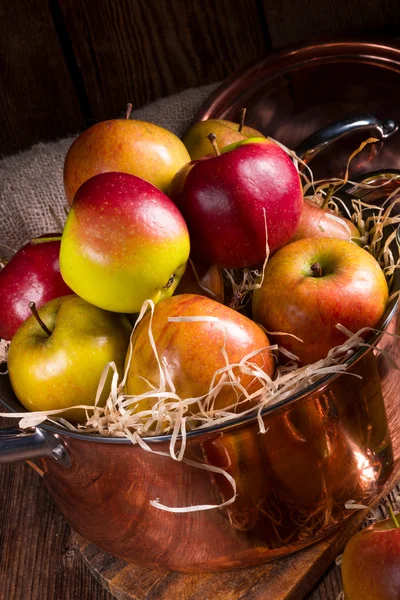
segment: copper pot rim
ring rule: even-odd
[[[226,114],[229,110],[233,101],[253,88],[258,87],[262,79],[273,79],[302,66],[329,63],[336,61],[341,62],[351,61],[376,64],[382,67],[400,72],[400,40],[394,37],[372,36],[361,35],[346,35],[339,37],[317,36],[308,43],[298,43],[280,49],[270,50],[260,57],[239,68],[221,82],[202,104],[193,119],[192,124],[198,121],[213,118],[227,118]]]

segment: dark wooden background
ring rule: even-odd
[[[336,36],[353,31],[366,31],[394,36],[400,33],[400,15],[398,0],[257,0],[15,0],[0,0],[0,156],[18,152],[38,142],[75,133],[94,122],[121,114],[127,101],[138,107],[158,98],[188,88],[221,80],[237,68],[273,49],[316,36]]]

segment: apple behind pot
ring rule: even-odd
[[[193,161],[182,168],[173,179],[169,194],[183,214],[190,232],[193,255],[211,264],[227,268],[239,268],[262,264],[266,256],[266,228],[268,233],[268,245],[271,253],[286,244],[294,234],[300,220],[303,204],[302,190],[298,173],[292,161],[285,151],[272,141],[261,138],[251,138],[226,147],[219,156],[213,156]]]
[[[260,350],[250,361],[262,368],[270,377],[274,374],[275,361],[268,338],[262,329],[248,318],[229,308],[206,297],[190,294],[183,294],[162,301],[155,308],[152,324],[152,331],[160,360],[167,362],[169,375],[176,389],[176,393],[183,399],[202,396],[208,393],[215,372],[226,365],[222,349],[226,350],[230,364],[237,363],[249,353]],[[150,391],[152,386],[159,387],[160,381],[158,364],[149,342],[148,331],[150,314],[140,322],[132,337],[132,356],[126,383],[126,393],[135,395]],[[238,396],[244,401],[244,394],[227,385],[220,390],[215,400],[214,407],[219,409],[238,402]],[[249,394],[260,389],[260,384],[254,377],[240,372],[236,366],[233,371]],[[169,317],[181,318],[202,317],[218,317],[218,322],[203,321],[168,322]],[[150,409],[156,401],[154,397],[137,402],[136,411]],[[239,412],[249,406],[243,402],[235,408]],[[197,413],[197,406],[192,410]]]
[[[297,356],[301,364],[309,364],[326,357],[330,349],[345,342],[347,337],[335,327],[339,323],[354,333],[365,327],[376,328],[383,315],[388,301],[388,285],[381,269],[375,258],[364,249],[343,240],[320,238],[308,238],[291,243],[277,252],[266,265],[262,286],[254,291],[252,304],[254,320],[262,325],[270,332],[282,332],[297,336],[302,342],[289,335],[276,336],[276,342]]]
[[[101,310],[75,295],[69,295],[49,301],[37,311],[41,319],[50,332],[44,330],[32,314],[20,327],[11,342],[8,355],[8,369],[11,383],[14,391],[21,404],[29,411],[36,411],[60,409],[78,405],[93,405],[102,372],[108,362],[114,362],[122,378],[125,356],[132,328],[126,316]],[[86,418],[83,410],[78,409],[67,411],[61,415],[73,422],[85,422]],[[109,392],[112,372],[110,373],[102,395],[102,401],[106,400]]]
[[[62,236],[60,255],[60,267],[63,278],[73,291],[89,302],[106,310],[127,313],[139,312],[144,301],[151,298],[155,302],[172,295],[185,269],[190,247],[188,230],[182,215],[172,201],[159,189],[138,177],[122,173],[102,173],[85,182],[78,191],[68,216]]]
[[[60,273],[59,260],[60,240],[54,240],[54,235],[50,234],[31,241],[21,248],[0,271],[0,338],[11,340],[18,328],[31,314],[29,303],[34,301],[38,308],[53,298],[71,294],[71,290],[64,281]]]
[[[79,135],[73,143],[66,156],[64,167],[64,185],[68,203],[72,204],[76,192],[83,183],[92,177],[100,173],[115,171],[127,173],[141,177],[162,190],[166,192],[174,175],[185,164],[190,161],[190,157],[182,141],[170,131],[151,123],[130,119],[115,119],[101,122],[94,125]]]

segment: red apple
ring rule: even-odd
[[[287,243],[294,233],[299,223],[303,204],[302,190],[298,173],[289,156],[274,142],[261,138],[250,138],[242,142],[225,147],[220,156],[213,156],[193,161],[182,168],[172,181],[169,194],[181,211],[188,225],[194,255],[211,264],[228,268],[239,268],[263,263],[266,255],[266,227],[268,232],[268,243],[271,254]]]
[[[169,374],[178,394],[182,399],[202,396],[208,393],[215,372],[226,365],[222,351],[224,347],[230,363],[236,363],[252,351],[261,350],[251,360],[272,377],[274,370],[275,360],[271,351],[267,349],[270,345],[268,338],[262,329],[248,318],[224,305],[205,297],[191,294],[182,294],[162,301],[155,308],[152,324],[152,330],[160,360],[167,362]],[[132,338],[132,357],[126,384],[126,393],[135,395],[150,391],[152,386],[159,387],[159,367],[149,342],[148,331],[150,314],[148,314],[139,324]],[[220,390],[215,400],[215,408],[222,408],[236,403],[239,396],[242,401],[244,396],[230,386],[226,386]],[[243,386],[251,393],[260,389],[260,384],[253,376],[241,373],[236,366],[233,370]],[[217,317],[219,321],[173,322],[167,321],[172,317]],[[137,409],[143,410],[153,407],[156,398],[147,398],[137,403]],[[238,406],[238,411],[249,406],[243,403]]]
[[[132,174],[143,178],[163,191],[167,190],[173,176],[183,165],[190,161],[190,157],[182,141],[171,132],[154,124],[126,118],[103,121],[94,125],[79,135],[73,143],[67,154],[64,166],[64,185],[68,203],[72,204],[75,195],[79,187],[90,178],[100,173],[116,171]]]
[[[77,192],[63,231],[60,253],[60,267],[63,278],[75,293],[96,306],[113,312],[132,313],[139,312],[145,299],[151,299],[156,303],[161,299],[172,295],[184,271],[189,254],[189,237],[185,221],[176,206],[161,190],[140,178],[129,174],[108,172],[100,174],[86,181]]]
[[[399,600],[400,596],[400,528],[396,527],[390,518],[361,530],[350,539],[345,548],[342,560],[342,574],[345,596],[346,600]]]
[[[59,262],[60,240],[55,240],[53,235],[38,238],[28,243],[16,253],[0,272],[0,337],[8,340],[12,338],[18,328],[31,314],[29,307],[29,302],[34,302],[38,308],[54,298],[70,294],[71,290],[63,280],[60,273]]]
[[[254,320],[262,324],[268,332],[284,332],[297,336],[302,342],[290,336],[276,336],[277,343],[298,356],[301,364],[312,363],[326,356],[329,350],[345,341],[347,337],[335,327],[339,323],[354,333],[364,327],[377,327],[385,310],[388,298],[388,286],[382,271],[374,257],[365,250],[354,244],[341,240],[322,238],[310,238],[294,242],[279,250],[267,263],[261,288],[254,291],[252,304]]]
[[[329,209],[324,209],[309,200],[305,199],[302,213],[299,225],[294,235],[290,241],[295,241],[301,239],[313,237],[319,237],[341,239],[351,241],[353,238],[356,243],[360,237],[360,233],[357,228],[350,220],[338,215]]]

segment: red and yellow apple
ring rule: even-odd
[[[298,173],[292,161],[285,151],[272,141],[262,138],[250,138],[222,149],[222,154],[193,161],[182,168],[172,181],[169,195],[181,211],[187,223],[191,238],[191,244],[194,256],[217,266],[228,268],[240,268],[263,263],[266,256],[267,233],[270,252],[274,252],[288,242],[294,233],[300,220],[303,204],[302,190]]]
[[[342,240],[322,238],[310,238],[294,242],[279,250],[267,263],[261,287],[254,291],[252,304],[254,320],[264,326],[268,332],[282,332],[299,337],[300,341],[289,335],[270,336],[282,346],[296,355],[301,364],[309,364],[325,357],[330,349],[345,342],[346,336],[335,327],[339,323],[354,333],[365,327],[375,328],[379,324],[388,302],[388,286],[381,268],[373,256],[358,246]]]
[[[194,398],[206,395],[209,391],[215,372],[227,364],[222,351],[225,349],[230,364],[237,363],[250,353],[260,351],[250,360],[271,376],[274,371],[275,361],[268,338],[262,329],[246,317],[224,305],[205,297],[192,294],[182,294],[162,301],[155,308],[152,323],[152,330],[159,358],[162,363],[166,360],[169,376],[181,399]],[[151,391],[152,387],[158,388],[160,384],[159,366],[149,341],[148,332],[150,315],[148,313],[139,324],[132,337],[132,354],[126,384],[126,394],[137,395]],[[215,399],[214,408],[220,409],[234,404],[238,412],[248,407],[242,392],[227,385],[220,390]],[[249,394],[261,389],[260,383],[254,376],[241,372],[238,366],[232,369],[241,384]],[[156,400],[154,397],[135,402],[136,411],[151,409]],[[189,319],[195,317],[218,318],[214,321],[198,321],[170,322],[169,318],[180,318]],[[193,407],[193,411],[197,412],[197,407]]]
[[[222,119],[208,119],[196,123],[189,127],[182,139],[182,140],[188,151],[192,160],[206,156],[213,153],[210,142],[207,138],[210,133],[214,133],[219,148],[222,149],[230,144],[244,140],[247,138],[264,137],[262,133],[248,126]]]
[[[346,600],[398,600],[400,596],[400,530],[391,519],[385,519],[361,530],[350,539],[345,548],[341,564],[344,590]]]
[[[45,331],[33,314],[24,322],[12,339],[8,354],[8,369],[11,383],[16,396],[28,411],[45,411],[63,409],[74,406],[94,404],[101,375],[107,363],[114,362],[122,378],[125,357],[132,328],[126,316],[101,310],[75,295],[69,295],[49,301],[37,311],[42,321],[49,331]],[[86,421],[85,412],[81,409],[71,409],[60,415],[71,421]],[[104,402],[110,391],[111,372],[101,398]]]
[[[65,160],[64,169],[64,185],[68,203],[72,204],[75,195],[80,186],[88,179],[100,173],[115,171],[127,173],[141,177],[165,192],[168,189],[170,182],[177,171],[185,164],[190,161],[190,157],[182,141],[171,132],[154,124],[131,119],[115,119],[101,122],[94,125],[79,135],[70,147]]]
[[[106,310],[129,313],[139,312],[144,301],[149,298],[156,303],[161,299],[172,295],[185,269],[190,249],[189,236],[185,221],[176,206],[162,191],[140,178],[125,173],[103,173],[92,178],[83,184],[78,191],[68,216],[61,240],[60,261],[61,273],[66,283],[75,293],[95,305]]]

